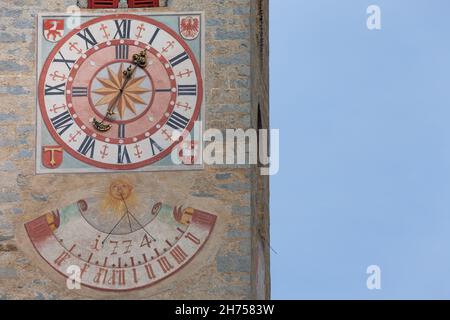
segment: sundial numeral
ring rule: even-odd
[[[105,268],[103,268],[99,267],[92,281],[96,284],[101,284],[99,283],[105,284],[107,279],[106,278],[109,270]]]
[[[54,261],[55,264],[59,267],[61,267],[66,261],[67,260],[71,257],[71,253],[72,253],[76,246],[77,245],[72,245],[71,249],[70,249],[67,253],[65,249]]]
[[[71,254],[65,251],[55,259],[54,262],[58,267],[62,267],[61,266],[66,260],[70,258]]]
[[[175,266],[171,265],[167,258],[168,257],[163,257],[158,260],[157,260],[163,272],[166,273],[172,270],[174,267]]]
[[[66,111],[50,119],[53,125],[53,126],[60,136],[64,134],[73,124],[74,122],[72,117],[69,112],[70,111]]]
[[[151,264],[146,264],[145,267],[145,269],[147,273],[148,278],[151,280],[155,279],[156,277],[152,267]]]
[[[201,243],[200,239],[191,233],[190,232],[184,237],[187,239],[193,242],[194,244],[198,245],[202,244]]]
[[[182,53],[176,56],[170,60],[169,61],[172,67],[174,67],[185,61],[189,59],[189,57],[187,53],[185,52]]]
[[[126,284],[125,270],[121,269],[122,270],[113,270],[111,279],[110,280],[111,284],[114,285],[125,286]]]
[[[175,259],[178,264],[182,264],[188,257],[188,256],[184,250],[178,245],[171,251],[170,252],[171,256]]]

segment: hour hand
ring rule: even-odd
[[[116,112],[112,111],[115,109],[111,108],[109,111],[108,109],[107,116],[110,117],[116,114]]]
[[[131,65],[126,69],[128,70],[123,71],[123,74],[126,79],[130,79],[132,76],[135,70],[136,69],[133,69]]]

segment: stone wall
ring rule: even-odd
[[[36,254],[22,236],[24,222],[45,212],[72,202],[98,183],[121,175],[52,175],[36,176],[34,171],[35,153],[36,79],[35,64],[35,19],[38,12],[65,12],[66,7],[77,2],[66,0],[0,0],[0,231],[0,299],[72,299],[89,298],[230,299],[269,298],[269,284],[268,217],[268,179],[259,178],[258,167],[206,167],[205,171],[167,173],[167,172],[127,174],[131,178],[150,187],[153,197],[171,204],[184,203],[217,214],[219,218],[217,230],[205,249],[189,266],[167,280],[149,289],[123,295],[100,293],[93,290],[70,291],[66,289],[65,280],[53,272]],[[167,8],[149,10],[182,10],[205,11],[207,27],[206,36],[206,128],[249,128],[258,126],[258,102],[261,107],[264,127],[268,126],[267,60],[260,62],[259,40],[267,38],[267,31],[260,37],[258,0],[169,0]],[[263,241],[265,265],[264,293],[257,289],[257,253],[257,241]],[[73,186],[71,191],[64,189],[68,182]],[[261,2],[267,14],[267,0]],[[268,54],[265,46],[263,55]]]

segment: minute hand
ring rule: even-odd
[[[130,65],[127,69],[127,70],[123,72],[124,77],[125,75],[125,80],[120,89],[119,94],[116,99],[118,99],[114,102],[116,102],[119,100],[123,93],[128,83],[131,79],[137,68],[138,67],[144,68],[147,66],[147,62],[146,49],[138,54],[133,55],[133,62],[134,66]],[[108,111],[107,116],[111,116],[112,115],[114,110],[117,105],[117,103],[114,103]]]

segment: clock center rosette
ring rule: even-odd
[[[148,113],[148,110],[152,104],[154,88],[153,81],[149,73],[144,69],[140,68],[136,68],[131,78],[127,79],[123,73],[131,63],[121,62],[113,62],[101,68],[92,80],[90,88],[90,104],[97,116],[101,119],[106,115],[110,108],[114,114],[107,118],[110,122],[125,123],[134,121],[138,118]]]

